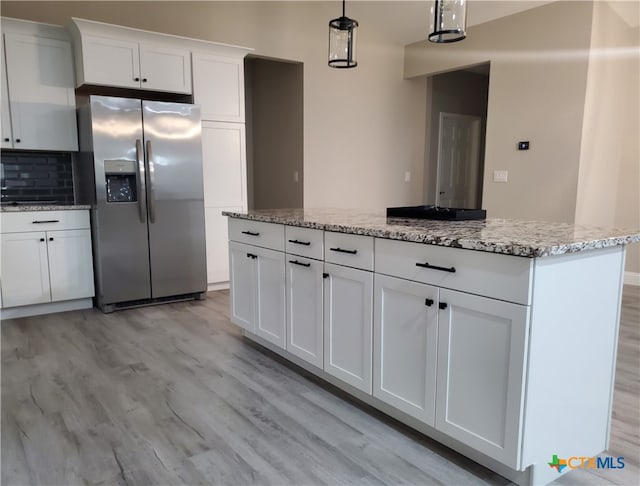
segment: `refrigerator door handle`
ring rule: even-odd
[[[155,188],[154,190],[155,180],[155,166],[153,158],[153,154],[152,150],[151,141],[147,140],[146,143],[146,155],[148,164],[149,178],[149,219],[151,224],[155,223],[156,209]]]
[[[139,216],[141,223],[146,223],[146,197],[145,166],[143,156],[143,148],[141,139],[136,139],[136,158],[138,166],[138,186],[137,195],[139,206]]]

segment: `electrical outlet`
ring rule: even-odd
[[[405,174],[405,179],[404,177],[405,182],[410,182],[411,180],[411,173],[410,171],[406,171]]]
[[[294,182],[297,183],[299,182],[299,173],[298,171],[294,171],[293,178]]]
[[[495,170],[493,174],[493,182],[500,183],[504,183],[508,182],[508,171],[504,170]]]

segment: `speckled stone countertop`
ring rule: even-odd
[[[37,211],[71,210],[87,210],[91,209],[91,205],[47,205],[27,204],[22,205],[4,205],[0,206],[0,212],[14,212]]]
[[[578,225],[565,223],[495,219],[468,221],[444,221],[398,218],[387,218],[385,211],[370,211],[335,209],[284,209],[252,211],[246,213],[225,211],[221,214],[235,218],[267,222],[398,240],[526,257],[539,257],[591,250],[636,242],[640,242],[640,229],[625,230]]]

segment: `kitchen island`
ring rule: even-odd
[[[335,210],[276,210],[244,213],[225,212],[229,219],[231,287],[231,320],[244,329],[246,336],[360,399],[497,472],[520,484],[545,484],[557,478],[560,472],[548,465],[552,458],[591,457],[608,448],[625,246],[640,241],[640,231],[613,230],[555,223],[495,220],[448,222],[385,217],[383,212]]]

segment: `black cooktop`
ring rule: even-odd
[[[429,205],[421,206],[399,207],[387,208],[387,217],[408,218],[457,221],[468,220],[481,220],[486,219],[486,210],[481,209],[448,208]]]

